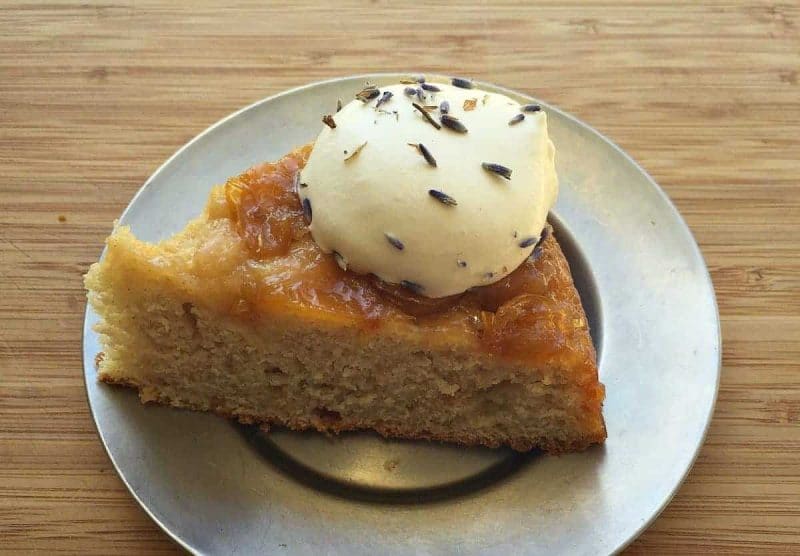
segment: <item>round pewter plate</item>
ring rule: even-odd
[[[595,554],[616,552],[637,536],[663,509],[686,476],[701,445],[713,411],[720,369],[720,330],[713,288],[699,249],[679,214],[659,187],[628,155],[588,126],[555,108],[544,105],[557,154],[560,194],[550,219],[568,258],[590,322],[599,357],[600,378],[608,390],[604,410],[608,431],[607,444],[583,452],[556,457],[419,442],[385,440],[367,432],[336,437],[278,430],[268,434],[209,415],[140,404],[134,392],[97,383],[94,359],[101,348],[92,327],[98,317],[87,308],[83,341],[85,378],[90,405],[101,439],[119,475],[148,514],[180,545],[197,554],[357,554],[542,553]],[[179,150],[143,186],[120,218],[141,240],[156,241],[171,236],[202,210],[210,187],[258,162],[277,159],[296,146],[315,139],[322,115],[334,111],[337,98],[348,99],[368,80],[381,86],[404,76],[383,74],[353,77],[312,84],[261,101],[220,121]],[[531,97],[486,84],[477,85],[531,103]]]

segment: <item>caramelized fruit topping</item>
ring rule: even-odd
[[[231,218],[238,232],[245,241],[248,248],[257,258],[265,258],[286,255],[294,241],[306,235],[308,231],[303,219],[303,209],[295,190],[295,181],[299,171],[306,163],[312,147],[306,146],[275,163],[266,163],[255,167],[236,177],[229,179],[225,186],[225,194]]]

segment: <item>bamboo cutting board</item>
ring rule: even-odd
[[[7,0],[0,5],[0,552],[64,552],[94,554],[178,553],[178,548],[145,516],[118,479],[94,432],[85,397],[80,356],[84,297],[80,276],[98,256],[111,224],[149,174],[186,141],[223,116],[262,97],[317,79],[376,71],[426,71],[467,75],[531,93],[576,115],[616,141],[652,174],[681,210],[703,250],[716,287],[723,328],[723,370],[718,404],[705,446],[685,484],[659,519],[629,549],[629,553],[744,552],[800,553],[800,107],[800,7],[797,2],[538,2],[477,3],[460,7],[439,3],[376,1],[323,7],[311,2],[241,5],[226,10],[207,0],[178,7],[167,1],[87,3],[53,0],[45,4]]]

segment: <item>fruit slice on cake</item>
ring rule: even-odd
[[[102,319],[97,326],[104,352],[98,367],[99,380],[137,388],[142,401],[216,413],[243,421],[331,432],[370,428],[385,436],[562,453],[605,441],[606,432],[601,412],[604,395],[586,317],[564,256],[545,219],[557,195],[553,145],[548,137],[546,115],[536,105],[521,106],[506,96],[477,90],[461,79],[455,85],[423,82],[382,87],[368,86],[337,113],[326,116],[316,143],[295,150],[277,162],[260,164],[212,190],[204,213],[173,237],[153,245],[137,240],[126,226],[117,226],[107,241],[106,256],[86,274],[89,302]]]

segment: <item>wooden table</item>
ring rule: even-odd
[[[97,256],[113,221],[148,175],[182,144],[219,118],[258,99],[290,87],[325,78],[372,71],[411,70],[463,74],[529,92],[578,116],[612,138],[639,161],[669,193],[693,230],[712,272],[722,318],[724,365],[718,404],[705,446],[685,484],[663,514],[629,549],[631,553],[738,552],[800,552],[800,98],[800,9],[797,2],[684,2],[540,2],[534,7],[522,2],[464,7],[378,0],[326,9],[309,2],[222,10],[213,1],[176,9],[171,2],[107,2],[100,4],[54,0],[37,7],[36,2],[7,0],[0,5],[0,552],[174,553],[179,550],[145,515],[120,482],[99,442],[88,411],[82,376],[81,331],[85,300],[81,277]]]

